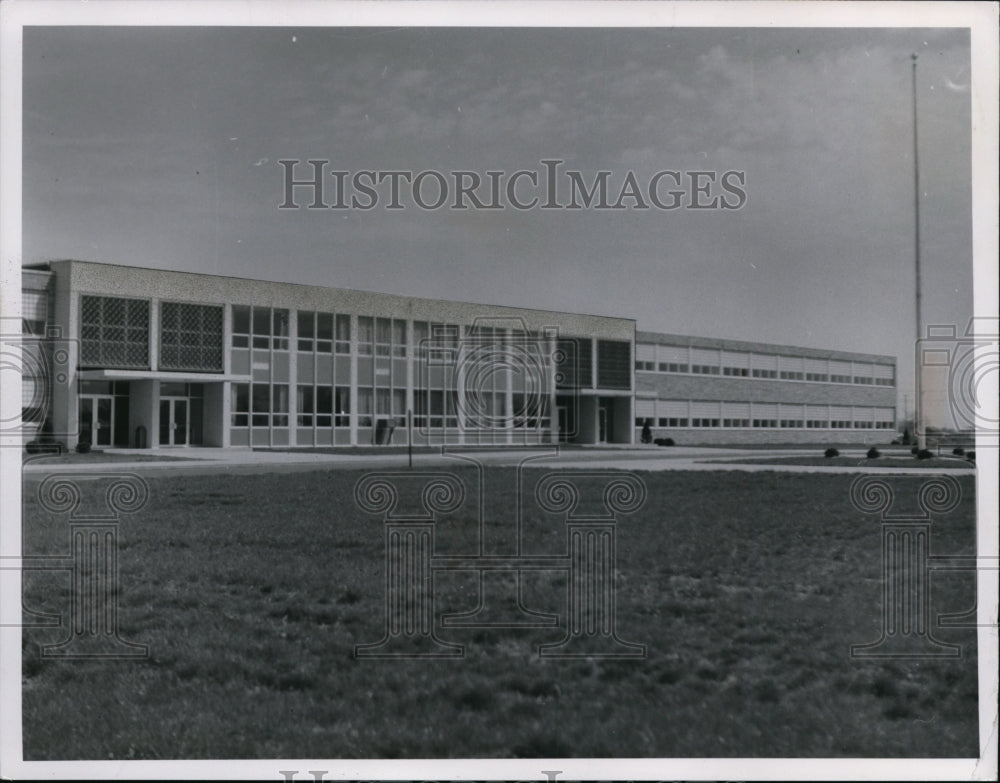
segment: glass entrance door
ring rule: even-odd
[[[80,431],[79,440],[88,442],[93,446],[110,446],[112,442],[113,427],[114,397],[110,395],[87,395],[79,397],[79,425]]]
[[[160,398],[159,444],[163,446],[187,445],[189,440],[188,398]]]

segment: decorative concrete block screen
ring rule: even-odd
[[[138,368],[145,369],[149,367],[149,300],[96,296],[81,296],[81,366],[101,368]]]
[[[159,363],[161,369],[216,372],[223,372],[223,306],[214,306],[164,302],[161,306],[160,354]]]

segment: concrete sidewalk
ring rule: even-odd
[[[641,446],[635,447],[563,448],[550,447],[480,450],[449,447],[445,452],[421,450],[413,454],[413,468],[438,468],[478,462],[485,465],[504,466],[528,465],[541,468],[602,469],[629,471],[722,471],[816,473],[859,473],[882,474],[945,472],[958,475],[975,473],[975,467],[944,469],[839,465],[819,466],[756,464],[748,461],[769,458],[820,456],[816,448],[790,449],[746,449],[678,446],[666,448]],[[158,451],[125,449],[106,449],[107,461],[26,462],[23,466],[24,477],[54,473],[103,473],[118,471],[148,474],[195,475],[210,473],[261,473],[348,469],[405,469],[408,465],[407,452],[380,453],[376,447],[369,453],[330,453],[188,447]],[[842,456],[863,460],[865,449],[843,451]]]

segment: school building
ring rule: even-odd
[[[891,357],[642,332],[628,319],[427,299],[297,284],[67,260],[25,267],[22,272],[24,353],[23,408],[27,439],[43,430],[72,449],[80,440],[99,447],[313,447],[388,444],[453,445],[529,445],[547,443],[635,443],[647,424],[654,437],[671,437],[677,444],[886,442],[895,431],[895,359]]]

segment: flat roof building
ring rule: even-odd
[[[351,290],[76,261],[55,261],[24,272],[25,301],[33,302],[32,329],[57,331],[65,349],[63,380],[48,379],[49,429],[72,445],[86,439],[94,446],[148,447],[190,445],[278,447],[406,443],[407,411],[412,412],[414,443],[525,444],[566,441],[627,443],[632,441],[634,320],[418,298]]]
[[[221,276],[66,260],[23,269],[23,330],[45,357],[24,370],[24,420],[71,446],[87,440],[95,447],[243,446],[262,447],[313,447],[406,443],[411,428],[414,444],[519,445],[546,443],[633,443],[648,432],[684,443],[869,441],[895,428],[895,359],[889,357],[640,332],[632,319],[496,306]]]
[[[804,443],[885,442],[887,431],[896,431],[896,361],[893,357],[741,341],[641,332],[636,334],[636,429],[649,425],[653,437],[670,437],[678,444]]]

